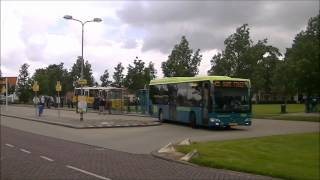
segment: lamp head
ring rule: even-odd
[[[69,19],[67,20],[73,19],[71,15],[66,15],[62,18]]]
[[[94,18],[93,21],[96,22],[101,22],[103,20],[100,18]]]

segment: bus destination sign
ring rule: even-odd
[[[244,88],[246,87],[246,83],[243,81],[213,81],[214,86],[217,87],[222,87],[237,88]]]

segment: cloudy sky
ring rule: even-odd
[[[268,38],[269,44],[276,46],[283,52],[290,46],[295,35],[305,28],[309,18],[315,16],[319,13],[319,1],[282,1],[180,1],[173,1],[91,1],[1,1],[1,70],[4,76],[18,76],[21,64],[26,63],[30,64],[30,71],[32,75],[36,68],[42,68],[52,64],[64,63],[66,68],[70,69],[78,56],[81,55],[81,26],[79,22],[63,19],[63,15],[71,15],[77,19],[85,21],[98,17],[102,19],[102,23],[89,23],[85,25],[84,58],[91,63],[95,79],[98,80],[106,68],[112,76],[115,65],[121,61],[126,68],[136,56],[148,63],[153,61],[158,72],[158,77],[162,77],[161,62],[166,61],[169,54],[175,44],[179,43],[182,35],[186,35],[192,49],[200,48],[203,55],[203,59],[199,68],[201,75],[205,75],[210,66],[210,58],[224,47],[223,41],[240,26],[245,23],[249,23],[251,37],[255,42],[261,39]]]

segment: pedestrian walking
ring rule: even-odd
[[[39,106],[39,117],[42,115],[44,110],[45,100],[44,96],[41,96]]]

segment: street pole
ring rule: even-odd
[[[61,98],[60,100],[59,90],[58,93],[58,119],[60,119],[60,104]]]
[[[80,22],[82,26],[82,36],[81,53],[81,73],[80,80],[83,80],[83,76],[84,60],[83,54],[84,38],[84,25],[89,22],[100,22],[103,20],[99,18],[94,18],[93,20],[87,21],[84,22],[74,18],[73,17],[69,15],[64,15],[66,16],[62,17],[68,20],[72,20]],[[83,121],[83,112],[81,109],[80,114],[80,121]],[[83,89],[83,85],[81,82],[81,94],[83,93],[84,96]]]
[[[82,39],[81,54],[81,79],[80,77],[81,81],[83,78],[83,74],[84,62],[83,53],[84,37],[84,24],[85,23],[81,22],[82,26]],[[80,121],[83,121],[83,112],[81,109],[80,114]],[[83,92],[83,86],[81,83],[81,94],[84,95]]]
[[[35,91],[34,104],[35,102],[35,116],[37,117],[38,101],[37,103],[37,91]]]
[[[8,80],[6,76],[6,111],[8,111]]]

